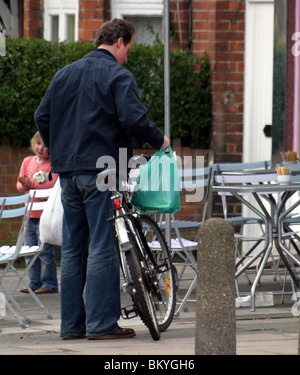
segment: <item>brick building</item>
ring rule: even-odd
[[[280,129],[280,144],[281,148],[298,150],[298,119],[295,112],[295,96],[298,91],[298,82],[295,87],[295,69],[297,57],[291,53],[293,35],[295,35],[298,16],[298,0],[169,0],[170,16],[170,48],[190,49],[192,53],[200,56],[207,50],[210,59],[212,71],[213,121],[211,144],[216,162],[269,159],[279,150],[274,150],[274,143],[270,137],[266,136],[265,127],[273,123],[273,83],[277,78],[273,76],[274,64],[274,38],[277,18],[285,20],[282,27],[286,46],[286,90],[283,94],[282,100],[285,119],[284,123],[276,124]],[[126,1],[114,0],[4,0],[0,8],[0,14],[6,26],[7,34],[26,38],[41,37],[50,40],[71,40],[89,41],[94,39],[96,31],[103,22],[113,17],[121,17],[132,21],[138,29],[138,42],[150,43],[153,36],[147,30],[147,21],[150,17],[154,31],[163,39],[163,22],[164,0],[151,0],[144,2],[137,0]]]

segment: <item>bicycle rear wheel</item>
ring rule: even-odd
[[[158,283],[157,293],[153,293],[152,298],[155,308],[157,321],[161,332],[166,330],[170,325],[173,319],[176,305],[176,286],[174,270],[169,249],[163,234],[157,223],[149,215],[143,214],[139,218],[142,232],[146,241],[146,245],[151,253],[152,262],[154,263],[154,267],[156,274],[157,283]]]
[[[133,249],[126,252],[126,258],[133,285],[133,295],[132,297],[141,318],[149,330],[153,340],[160,340],[160,332],[151,298],[147,285],[144,266],[143,265],[144,261],[142,260],[140,255],[138,251],[133,248]],[[133,240],[134,248],[136,245]]]

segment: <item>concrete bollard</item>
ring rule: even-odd
[[[197,259],[197,289],[195,355],[236,355],[236,332],[235,299],[236,295],[235,284],[235,263],[234,234],[232,226],[226,221],[222,219],[209,219],[201,226],[199,235]]]

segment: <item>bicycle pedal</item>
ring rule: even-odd
[[[129,306],[121,308],[121,315],[123,319],[130,319],[134,318],[138,316],[137,310],[133,307],[135,306]]]

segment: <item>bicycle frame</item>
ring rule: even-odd
[[[148,328],[153,339],[158,340],[160,336],[160,331],[164,331],[170,324],[173,318],[175,303],[175,297],[174,293],[175,289],[174,278],[172,273],[171,260],[169,250],[159,228],[150,216],[146,218],[147,215],[141,214],[131,205],[131,185],[126,182],[122,183],[123,187],[122,192],[117,191],[115,173],[115,169],[108,169],[99,174],[97,180],[97,186],[100,191],[104,191],[103,187],[110,188],[111,192],[111,198],[115,207],[111,210],[111,214],[108,220],[112,226],[116,246],[119,256],[121,270],[124,281],[123,285],[124,289],[131,297],[133,304],[122,308],[120,313],[125,320],[139,316]],[[149,233],[153,233],[153,227],[155,232],[158,236],[162,251],[165,257],[162,261],[157,262],[156,253],[149,247],[148,238]],[[169,295],[169,285],[170,279],[172,285],[171,289],[173,292]],[[158,311],[159,315],[159,324],[156,315]],[[148,232],[148,222],[150,225],[150,232]]]
[[[116,208],[111,210],[111,217],[109,220],[112,224],[115,235],[116,245],[119,250],[119,254],[120,264],[124,280],[123,286],[126,290],[129,295],[133,296],[133,286],[131,276],[128,267],[125,254],[127,251],[132,249],[132,245],[128,236],[126,225],[130,228],[133,233],[135,233],[135,229],[133,228],[131,220],[128,219],[128,215],[131,215],[131,213],[126,212],[125,208],[122,204],[123,198],[124,196],[120,193],[113,190],[111,198],[114,203]],[[129,318],[129,316],[134,310],[125,311],[126,318]],[[143,251],[138,241],[137,241],[140,251]],[[131,316],[134,317],[138,315],[135,310],[135,315]]]
[[[113,228],[115,232],[115,238],[117,242],[117,247],[119,250],[119,255],[121,268],[124,279],[123,287],[126,288],[127,293],[132,296],[133,295],[132,282],[125,255],[126,251],[132,250],[133,246],[127,232],[127,226],[133,235],[134,233],[135,242],[137,246],[136,251],[139,252],[142,259],[148,258],[151,262],[150,267],[153,267],[151,271],[155,272],[154,261],[153,256],[150,250],[147,251],[147,247],[143,242],[129,216],[139,217],[139,212],[130,212],[128,206],[128,199],[125,195],[115,191],[113,191],[111,198],[116,206],[111,212],[111,217],[108,221],[113,222]],[[133,310],[126,310],[123,309],[127,318]],[[149,266],[149,262],[144,261],[143,264],[143,268],[147,269],[147,265]],[[154,286],[157,293],[159,292],[155,282],[151,284]],[[124,204],[122,204],[124,199]]]

